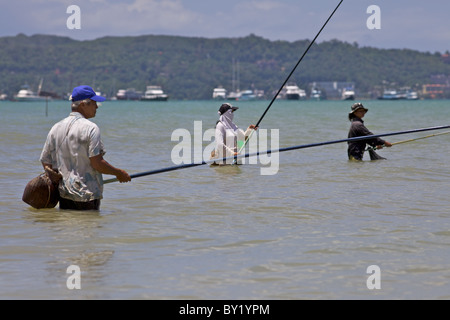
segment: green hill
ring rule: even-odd
[[[282,41],[270,41],[254,35],[241,38],[227,38],[213,39],[166,36],[106,37],[90,41],[79,41],[64,37],[45,35],[26,36],[21,34],[16,36],[0,38],[0,92],[7,93],[11,98],[26,82],[36,91],[40,78],[44,79],[43,90],[63,94],[70,92],[75,85],[88,84],[110,96],[114,96],[118,89],[134,88],[143,91],[147,85],[161,85],[172,99],[210,99],[213,88],[222,85],[230,91],[234,61],[239,62],[240,89],[254,88],[265,91],[268,98],[272,98],[309,44],[309,40],[292,42]],[[335,40],[313,45],[291,79],[304,89],[308,89],[308,83],[315,81],[354,81],[359,94],[368,94],[382,85],[383,81],[402,86],[419,86],[429,81],[431,75],[436,74],[450,75],[450,64],[444,61],[441,54],[408,50],[388,50],[364,47]]]

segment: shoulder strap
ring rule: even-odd
[[[71,128],[75,122],[79,119],[80,119],[80,117],[76,117],[75,119],[71,121],[71,123],[67,126],[67,130],[65,135],[63,139],[57,149],[55,153],[57,153],[64,142],[69,133]]]

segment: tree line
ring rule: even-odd
[[[160,85],[172,99],[210,99],[214,88],[220,86],[230,90],[239,84],[240,90],[249,89],[263,90],[268,98],[272,98],[309,44],[311,40],[287,41],[271,41],[255,35],[239,38],[218,38],[214,39],[171,36],[104,37],[96,40],[80,41],[64,37],[45,35],[0,37],[0,93],[6,93],[11,97],[25,84],[29,84],[36,92],[40,79],[44,79],[42,90],[55,93],[61,96],[71,92],[73,87],[82,84],[89,84],[109,97],[114,96],[119,89],[133,88],[144,92],[147,85]],[[422,52],[406,49],[381,49],[369,47],[359,47],[357,43],[349,43],[337,40],[332,40],[314,44],[290,80],[303,88],[308,90],[308,84],[317,81],[336,81],[355,82],[358,94],[367,96],[387,85],[416,88],[430,81],[430,76],[437,74],[450,75],[450,64],[441,53]]]

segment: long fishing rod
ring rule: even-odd
[[[254,127],[258,127],[268,111],[271,107],[295,71],[309,50],[315,42],[318,37],[327,24],[343,2],[343,0],[341,0],[337,6],[326,21],[314,38],[309,45],[290,73],[281,86],[258,121]],[[244,149],[248,141],[252,135],[254,130],[252,130],[248,138],[246,139],[237,154],[241,153],[242,149]],[[236,159],[235,158],[234,164],[236,163]]]
[[[444,132],[438,133],[416,138],[404,140],[392,143],[391,144],[392,146],[405,143],[411,142],[424,139],[433,137],[450,133],[450,131],[446,131]],[[375,147],[368,147],[365,151],[375,150],[377,148]]]
[[[367,140],[380,137],[408,134],[419,132],[430,131],[450,128],[450,125],[446,126],[440,126],[401,131],[381,134],[366,136],[355,137],[344,139],[321,142],[288,147],[273,150],[259,151],[254,153],[236,156],[239,158],[247,158],[267,154],[303,149],[340,143]],[[236,155],[232,157],[227,157],[220,159],[209,160],[196,163],[179,165],[155,170],[138,173],[129,176],[133,179],[139,177],[177,170],[199,166],[207,164],[211,164],[217,161],[220,162],[226,162],[235,159]],[[117,178],[104,180],[104,184],[110,183],[118,181]]]

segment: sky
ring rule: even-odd
[[[273,41],[278,40],[294,41],[314,38],[341,0],[157,0],[0,0],[0,37],[13,36],[22,33],[26,35],[43,34],[65,36],[77,40],[91,40],[107,36],[168,35],[192,37],[219,38],[230,38],[243,37],[253,34]],[[365,46],[387,49],[410,49],[425,52],[445,52],[450,49],[450,25],[448,16],[450,11],[450,0],[344,0],[317,40],[321,42],[336,39]],[[79,6],[79,13],[67,9],[73,5]],[[77,22],[80,29],[72,28]],[[370,10],[374,4],[378,10]]]

